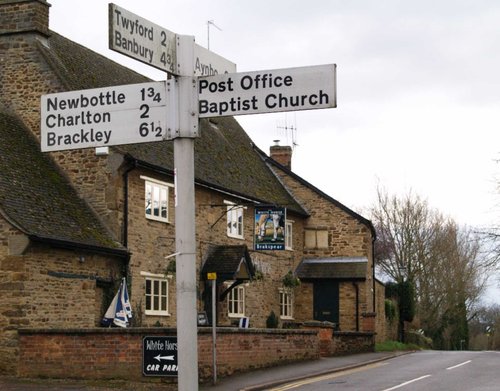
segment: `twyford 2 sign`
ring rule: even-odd
[[[329,108],[336,107],[336,66],[333,64],[298,68],[282,69],[244,73],[218,75],[210,77],[200,77],[198,83],[199,117],[231,116],[236,115]]]
[[[162,141],[165,134],[167,106],[165,88],[165,82],[145,83],[44,95],[41,100],[41,151],[54,151],[72,149],[158,141]]]
[[[109,47],[113,50],[174,75],[186,74],[183,68],[188,66],[177,59],[177,34],[170,31],[122,8],[114,4],[109,4]],[[188,67],[194,66],[194,76],[223,74],[236,72],[236,65],[224,58],[194,43],[194,52],[195,62]]]

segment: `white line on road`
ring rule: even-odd
[[[393,387],[387,389],[381,390],[384,391],[389,391],[394,390],[401,387],[405,386],[409,384],[426,378],[432,376],[430,375],[425,375],[418,378],[411,380],[405,382]]]
[[[348,375],[370,369],[375,368],[382,366],[387,365],[387,363],[375,363],[355,368],[343,370],[338,372],[322,375],[314,376],[310,378],[300,380],[285,384],[274,388],[268,389],[268,391],[283,391],[290,390],[294,388],[318,382]]]
[[[471,360],[469,360],[462,363],[458,364],[457,365],[446,368],[448,370],[454,369],[461,366],[465,365],[471,362]]]

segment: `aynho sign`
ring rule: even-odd
[[[336,107],[336,64],[305,67],[219,75],[208,77],[200,77],[198,81],[199,107],[199,117],[210,117],[265,113],[285,111],[293,111]]]

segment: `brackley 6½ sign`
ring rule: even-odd
[[[163,140],[166,124],[166,103],[165,82],[145,83],[51,94],[42,96],[41,103],[41,151],[51,151],[157,141]]]

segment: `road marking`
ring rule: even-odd
[[[408,381],[400,384],[396,386],[387,389],[381,390],[384,391],[390,391],[407,385],[412,383],[426,378],[432,376],[430,375],[425,375],[418,378],[411,380]]]
[[[457,365],[446,368],[448,370],[454,369],[467,364],[471,362],[471,360],[469,360],[462,363],[458,364]]]
[[[301,380],[283,385],[275,388],[268,389],[268,391],[284,391],[299,387],[305,385],[335,378],[351,374],[365,370],[375,368],[382,366],[387,365],[387,363],[375,363],[361,367],[343,371],[330,374],[313,377],[307,379]]]

